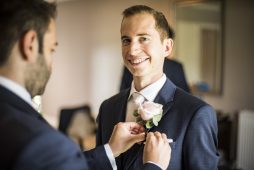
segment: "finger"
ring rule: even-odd
[[[157,140],[161,140],[162,138],[162,137],[161,133],[156,131],[154,134],[157,139]]]
[[[149,132],[146,136],[146,141],[152,140],[150,139],[155,136],[154,135],[152,132],[151,132]]]
[[[145,132],[145,130],[143,126],[139,127],[141,128],[135,128],[131,129],[131,131],[133,134],[137,134]]]
[[[167,137],[165,133],[161,133],[163,134],[161,135],[163,140],[165,141],[163,142],[168,142],[168,141]]]
[[[124,123],[122,122],[118,122],[114,127],[114,129],[116,129],[120,128],[124,126]]]
[[[132,131],[132,130],[136,129],[134,130],[144,131],[145,130],[143,126],[135,122],[125,122],[124,124],[127,128],[128,126],[128,129]]]
[[[132,136],[132,142],[133,144],[136,143],[143,141],[144,141],[145,137],[145,133],[139,133],[141,134],[133,135]]]

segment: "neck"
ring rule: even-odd
[[[17,69],[17,66],[8,64],[7,65],[0,67],[0,76],[4,77],[15,82],[23,87],[24,87],[24,81],[22,81],[22,72]]]
[[[145,88],[146,87],[150,85],[160,79],[163,75],[163,73],[157,75],[156,76],[150,77],[133,77],[134,84],[135,88],[138,92]]]

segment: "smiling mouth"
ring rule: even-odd
[[[129,62],[133,65],[138,65],[146,61],[147,60],[149,59],[147,58],[140,58],[142,59],[129,60]]]

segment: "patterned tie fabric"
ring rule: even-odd
[[[136,122],[136,119],[134,115],[133,114],[138,108],[145,100],[145,97],[141,94],[137,92],[134,92],[131,96],[129,102],[128,100],[127,111],[126,122]]]

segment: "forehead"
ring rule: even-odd
[[[146,13],[143,13],[139,14],[135,14],[135,15],[124,18],[121,25],[121,34],[123,35],[131,33],[143,33],[148,31],[154,31],[155,29],[155,21],[154,17],[150,14]]]

